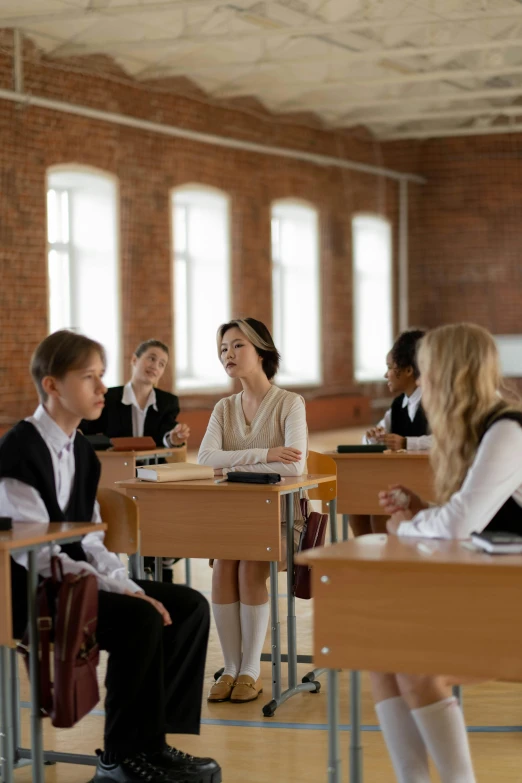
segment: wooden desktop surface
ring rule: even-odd
[[[437,541],[425,539],[401,539],[395,536],[367,536],[301,554],[295,560],[311,565],[314,602],[314,650],[317,665],[333,668],[437,674],[522,681],[522,627],[518,620],[518,609],[522,603],[522,556],[493,556],[468,550],[459,541]],[[419,544],[433,552],[428,555],[419,548]]]
[[[341,514],[383,514],[382,509],[378,502],[378,493],[394,484],[403,484],[427,501],[434,501],[433,482],[433,475],[427,452],[389,453],[353,453],[341,454],[329,451],[326,455],[335,460],[337,467],[337,511]]]
[[[0,531],[0,645],[12,645],[11,579],[11,572],[10,555],[14,551],[31,547],[36,547],[74,537],[82,537],[93,531],[93,523],[31,523],[14,521],[12,531]],[[103,531],[107,529],[107,524],[97,524],[96,530]]]
[[[226,482],[217,485],[214,479],[158,483],[135,479],[118,483],[139,504],[141,541],[140,551],[142,555],[266,561],[281,560],[281,506],[279,499],[282,493],[333,481],[331,475],[307,474],[299,477],[285,478],[278,485],[233,484]]]

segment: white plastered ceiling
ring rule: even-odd
[[[522,126],[522,0],[232,0],[0,0],[0,27],[17,28],[54,59],[101,53],[112,57],[125,71],[140,81],[184,76],[214,98],[255,97],[274,113],[314,113],[327,128],[365,126],[379,139],[414,138],[521,130]]]

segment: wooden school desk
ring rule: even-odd
[[[13,691],[12,683],[16,680],[11,674],[11,665],[17,665],[14,653],[15,641],[12,637],[11,570],[10,556],[14,553],[28,552],[28,596],[29,642],[31,650],[38,649],[39,642],[38,637],[36,597],[38,578],[36,567],[36,552],[54,542],[62,544],[78,541],[93,530],[92,523],[36,523],[14,522],[12,532],[0,531],[0,720],[2,732],[2,780],[6,783],[12,783],[15,764],[21,758],[32,758],[33,783],[44,783],[44,756],[42,736],[42,719],[39,713],[39,669],[36,656],[30,657],[31,750],[19,748],[20,728],[18,720],[18,693]],[[55,760],[67,760],[67,754],[52,754]],[[96,530],[102,531],[108,529],[106,524],[98,524]]]
[[[294,495],[304,490],[336,479],[331,475],[309,474],[298,477],[285,478],[277,485],[236,484],[225,482],[217,485],[213,479],[181,482],[159,483],[134,480],[121,482],[120,486],[137,502],[139,508],[141,541],[140,555],[160,557],[174,551],[181,557],[265,561],[270,562],[271,641],[272,652],[272,701],[263,708],[264,716],[272,716],[279,705],[299,691],[319,691],[319,682],[297,683],[297,655],[295,601],[292,591],[293,584]],[[287,565],[288,689],[283,692],[281,682],[281,651],[278,600],[278,563],[281,559],[281,497],[285,497],[287,522]]]
[[[415,674],[444,674],[466,677],[522,682],[522,629],[512,611],[522,602],[522,556],[493,556],[469,550],[467,542],[404,538],[381,535],[370,535],[298,555],[298,562],[311,565],[314,602],[314,655],[320,664],[329,667],[329,756],[328,783],[341,783],[338,736],[338,669],[405,672]],[[362,781],[362,751],[359,725],[352,709],[350,751],[350,782],[355,783]],[[356,692],[351,699],[354,710],[360,695]]]
[[[349,514],[382,515],[383,511],[378,502],[378,493],[393,484],[403,484],[427,501],[434,501],[433,482],[433,475],[428,452],[353,453],[341,454],[333,451],[326,454],[335,461],[337,466],[337,495],[335,512],[342,514],[343,540],[347,540],[348,534]]]

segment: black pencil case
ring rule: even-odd
[[[377,444],[373,445],[340,445],[336,448],[338,453],[381,453],[385,451],[388,447],[382,444]]]
[[[261,484],[276,484],[280,482],[281,478],[280,474],[272,473],[261,473],[239,472],[231,472],[227,474],[227,482],[234,483]]]

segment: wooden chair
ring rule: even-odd
[[[335,509],[335,504],[337,493],[337,480],[320,485],[316,488],[308,491],[308,496],[310,500],[321,500],[323,505],[323,511],[328,514],[331,509],[330,518],[330,536],[332,544],[337,542],[337,523]],[[335,461],[330,457],[319,452],[309,451],[307,461],[307,472],[314,474],[324,474],[337,475],[337,467]],[[330,507],[333,501],[333,508]]]
[[[139,512],[137,504],[129,497],[115,490],[107,488],[100,488],[97,497],[100,507],[101,517],[108,527],[105,537],[105,544],[110,551],[130,555],[135,554],[139,549]]]
[[[167,463],[187,462],[187,446],[185,445],[181,447],[173,449],[171,456],[164,457]]]

